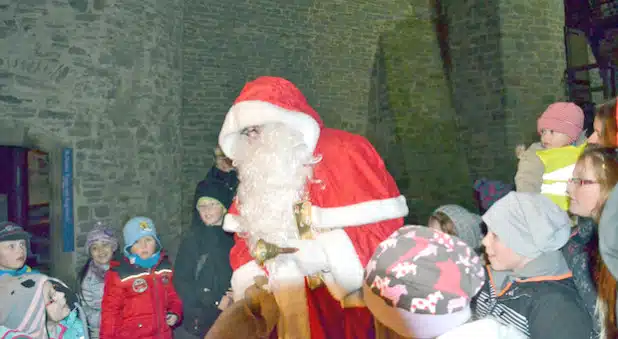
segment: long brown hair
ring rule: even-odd
[[[600,106],[597,111],[595,116],[595,120],[597,119],[601,122],[602,128],[601,132],[599,136],[599,141],[602,146],[607,147],[617,147],[618,145],[617,135],[618,131],[617,118],[618,113],[617,110],[617,99],[612,100]]]
[[[577,163],[582,163],[589,160],[593,168],[594,175],[596,180],[600,186],[600,195],[598,204],[593,213],[593,218],[597,225],[609,195],[614,186],[618,183],[618,154],[615,148],[609,148],[591,145],[582,153]],[[618,329],[616,319],[616,305],[617,299],[616,294],[617,284],[616,280],[610,272],[600,256],[597,245],[594,257],[596,264],[598,299],[602,302],[601,309],[598,310],[598,316],[603,328],[603,338],[614,338],[618,333]]]
[[[438,211],[429,217],[429,223],[433,220],[437,222],[440,226],[442,232],[452,235],[458,236],[457,232],[456,232],[454,223],[453,222],[449,216],[442,212]]]

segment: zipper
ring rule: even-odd
[[[149,269],[149,273],[151,277],[153,280],[153,286],[151,296],[152,294],[153,304],[154,309],[155,307],[155,312],[156,336],[158,337],[162,337],[162,328],[160,324],[160,320],[161,320],[159,305],[158,301],[157,284],[156,274],[154,269]]]

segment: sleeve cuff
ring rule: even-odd
[[[234,301],[240,300],[244,298],[244,294],[246,289],[255,283],[254,278],[258,276],[266,276],[266,272],[253,261],[251,261],[241,266],[233,272],[231,280],[231,285],[233,296]]]
[[[230,233],[235,233],[240,231],[240,229],[239,216],[237,215],[231,214],[229,213],[225,215],[223,223],[223,230]]]
[[[330,270],[329,274],[332,278],[325,281],[335,298],[341,300],[346,296],[360,289],[363,282],[364,270],[353,244],[345,231],[340,229],[320,234],[317,239],[321,244],[329,262]]]
[[[311,210],[313,226],[317,228],[336,228],[358,226],[404,217],[408,214],[409,211],[405,197],[402,195],[390,198],[368,201],[346,206],[324,208],[326,207],[312,206]]]

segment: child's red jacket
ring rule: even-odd
[[[165,255],[161,252],[161,259],[153,268],[147,269],[131,264],[126,257],[120,261],[111,261],[110,270],[106,273],[101,315],[100,339],[122,339],[126,338],[155,339],[172,339],[172,329],[166,324],[166,316],[171,313],[177,315],[178,319],[176,324],[180,324],[182,313],[182,302],[175,290],[172,282],[173,274],[172,267]]]

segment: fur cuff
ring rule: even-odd
[[[325,282],[333,295],[336,299],[341,300],[349,294],[359,290],[363,282],[364,270],[353,244],[344,230],[334,230],[329,232],[320,234],[317,239],[321,244],[328,259],[330,270],[328,276],[333,279],[326,278]]]
[[[239,216],[237,215],[231,214],[229,213],[225,215],[222,227],[224,231],[231,233],[235,233],[240,231],[240,224],[238,220]]]
[[[401,194],[400,196],[384,199],[375,200],[363,202],[346,206],[325,208],[313,205],[311,209],[313,226],[320,229],[329,228],[336,228],[358,226],[404,217],[408,214],[409,211],[405,197]]]
[[[233,293],[233,298],[235,302],[244,298],[245,290],[252,285],[255,284],[254,278],[258,276],[266,276],[266,272],[253,261],[250,261],[237,269],[233,272],[231,280],[231,285]]]

